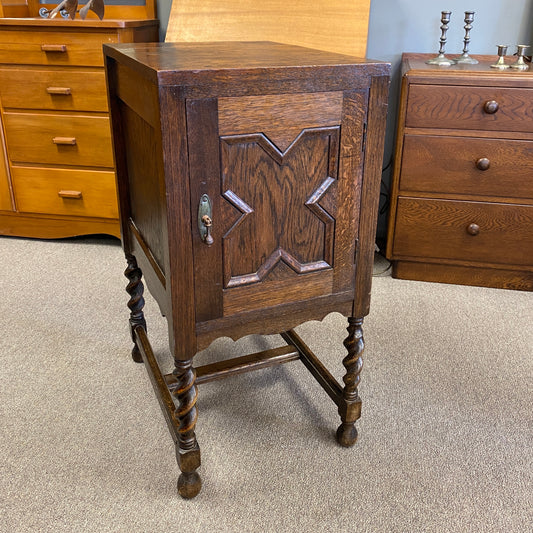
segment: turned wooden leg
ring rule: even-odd
[[[192,366],[192,359],[182,361],[176,359],[173,373],[177,380],[177,387],[172,394],[178,399],[178,406],[174,414],[178,424],[178,441],[176,449],[177,460],[181,473],[178,480],[178,493],[185,498],[193,498],[198,494],[201,488],[201,479],[196,470],[201,464],[200,451],[194,431],[197,418],[196,403],[197,399],[196,372]]]
[[[126,253],[126,259],[128,265],[124,273],[129,281],[126,290],[131,297],[127,304],[130,310],[130,316],[129,320],[131,336],[134,343],[132,351],[132,357],[135,362],[143,363],[140,352],[136,344],[134,332],[135,327],[141,325],[146,331],[146,324],[143,312],[143,308],[145,303],[143,296],[144,288],[142,281],[142,273],[136,262],[136,258],[132,255]]]
[[[360,381],[360,374],[363,365],[362,356],[364,349],[364,344],[362,328],[363,318],[348,317],[349,326],[347,327],[348,336],[343,343],[349,354],[344,358],[343,363],[346,369],[346,373],[343,379],[345,386],[343,390],[343,397],[344,401],[339,408],[339,412],[342,422],[337,431],[336,437],[340,445],[347,447],[352,446],[357,441],[357,431],[355,427],[356,420],[360,417],[361,411],[361,400],[358,394],[357,388]]]

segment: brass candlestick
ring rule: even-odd
[[[529,70],[529,66],[525,63],[524,58],[524,50],[530,47],[527,45],[517,45],[517,53],[518,57],[516,61],[509,66],[512,68],[518,70]]]
[[[476,64],[479,62],[477,60],[469,56],[468,51],[469,51],[470,33],[474,19],[475,11],[465,11],[465,16],[464,20],[465,24],[464,28],[465,30],[464,44],[463,53],[458,57],[454,59],[455,63],[464,64]]]
[[[450,21],[451,11],[442,11],[441,14],[441,27],[440,25],[441,32],[439,54],[435,57],[425,62],[431,64],[442,66],[449,66],[453,64],[453,61],[445,57],[444,52],[445,54],[446,34],[448,28],[448,24]]]
[[[505,56],[507,53],[508,46],[506,45],[498,45],[498,61],[494,64],[490,65],[491,68],[502,70],[510,68],[509,67],[509,65],[505,64]]]

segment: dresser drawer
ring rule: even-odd
[[[421,199],[400,196],[398,200],[396,223],[394,230],[394,241],[393,254],[394,258],[405,257],[432,259],[441,259],[514,265],[533,265],[533,206],[525,205],[509,205],[493,203]]]
[[[39,70],[0,69],[0,96],[4,108],[37,109],[76,111],[95,111],[106,112],[108,108],[105,75],[103,70],[84,71],[71,69],[65,70],[57,70],[51,69]]]
[[[533,198],[533,175],[532,171],[533,149],[533,141],[492,139],[461,137],[414,135],[406,134],[404,138],[403,153],[400,182],[400,189],[404,191],[492,196],[523,198]]]
[[[66,27],[60,31],[40,31],[35,28],[30,31],[4,29],[0,30],[0,62],[5,64],[66,65],[95,66],[103,66],[103,56],[102,47],[103,43],[113,43],[118,42],[118,36],[115,32],[87,31],[80,31],[79,27],[75,31],[71,31]]]
[[[115,176],[114,172],[65,169],[52,169],[12,166],[12,177],[17,208],[19,212],[110,218],[118,219],[118,212],[116,196]]]
[[[13,113],[9,112],[4,114],[8,152],[9,157],[13,163],[37,163],[59,165],[65,165],[113,167],[109,117],[79,116],[47,114]]]
[[[411,84],[407,100],[406,127],[463,129],[468,130],[479,130],[529,132],[533,132],[533,89],[440,85],[423,85]]]

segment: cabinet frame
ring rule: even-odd
[[[195,437],[197,386],[215,379],[300,359],[336,405],[341,418],[336,440],[343,446],[353,446],[358,435],[354,425],[362,409],[357,389],[364,345],[362,333],[363,316],[368,315],[390,65],[273,42],[225,43],[169,43],[125,48],[118,45],[105,47],[120,204],[122,240],[126,256],[131,330],[134,361],[144,362],[174,441],[181,473],[178,482],[179,495],[190,499],[200,491],[200,450]],[[309,195],[325,229],[314,233],[321,241],[307,259],[298,256],[297,240],[291,240],[282,262],[270,263],[271,228],[267,223],[245,230],[237,249],[247,264],[223,252],[223,240],[237,224],[222,214],[223,201],[238,207],[243,217],[257,209],[256,201],[267,203],[287,226],[288,239],[304,234],[303,217],[289,229],[290,219],[282,210],[298,192],[298,205],[305,210]],[[348,317],[347,356],[342,360],[346,371],[341,385],[292,329],[307,320],[320,320],[335,310]],[[246,335],[280,333],[286,346],[194,368],[193,357],[221,335],[236,339]],[[176,367],[172,373],[163,376],[148,340],[143,309],[144,282],[156,300],[168,324],[170,351]],[[199,225],[199,202],[207,193],[212,198],[212,241],[202,241]],[[337,179],[337,198],[328,204],[331,213],[323,215],[316,204],[323,191]],[[278,180],[281,171],[287,192],[278,187],[269,197],[262,179]],[[227,174],[235,177],[231,187],[221,187]],[[286,238],[277,226],[276,246]],[[318,182],[306,183],[319,167]],[[331,219],[339,224],[330,235]],[[312,124],[306,123],[307,114],[314,116]],[[232,259],[240,265],[234,273]]]

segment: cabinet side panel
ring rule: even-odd
[[[127,169],[130,213],[131,219],[144,243],[149,249],[161,271],[165,273],[165,248],[163,235],[161,230],[162,210],[160,199],[164,196],[164,184],[161,179],[157,164],[159,153],[157,139],[153,128],[129,107],[121,103],[119,105],[124,141],[126,148],[125,156]]]

